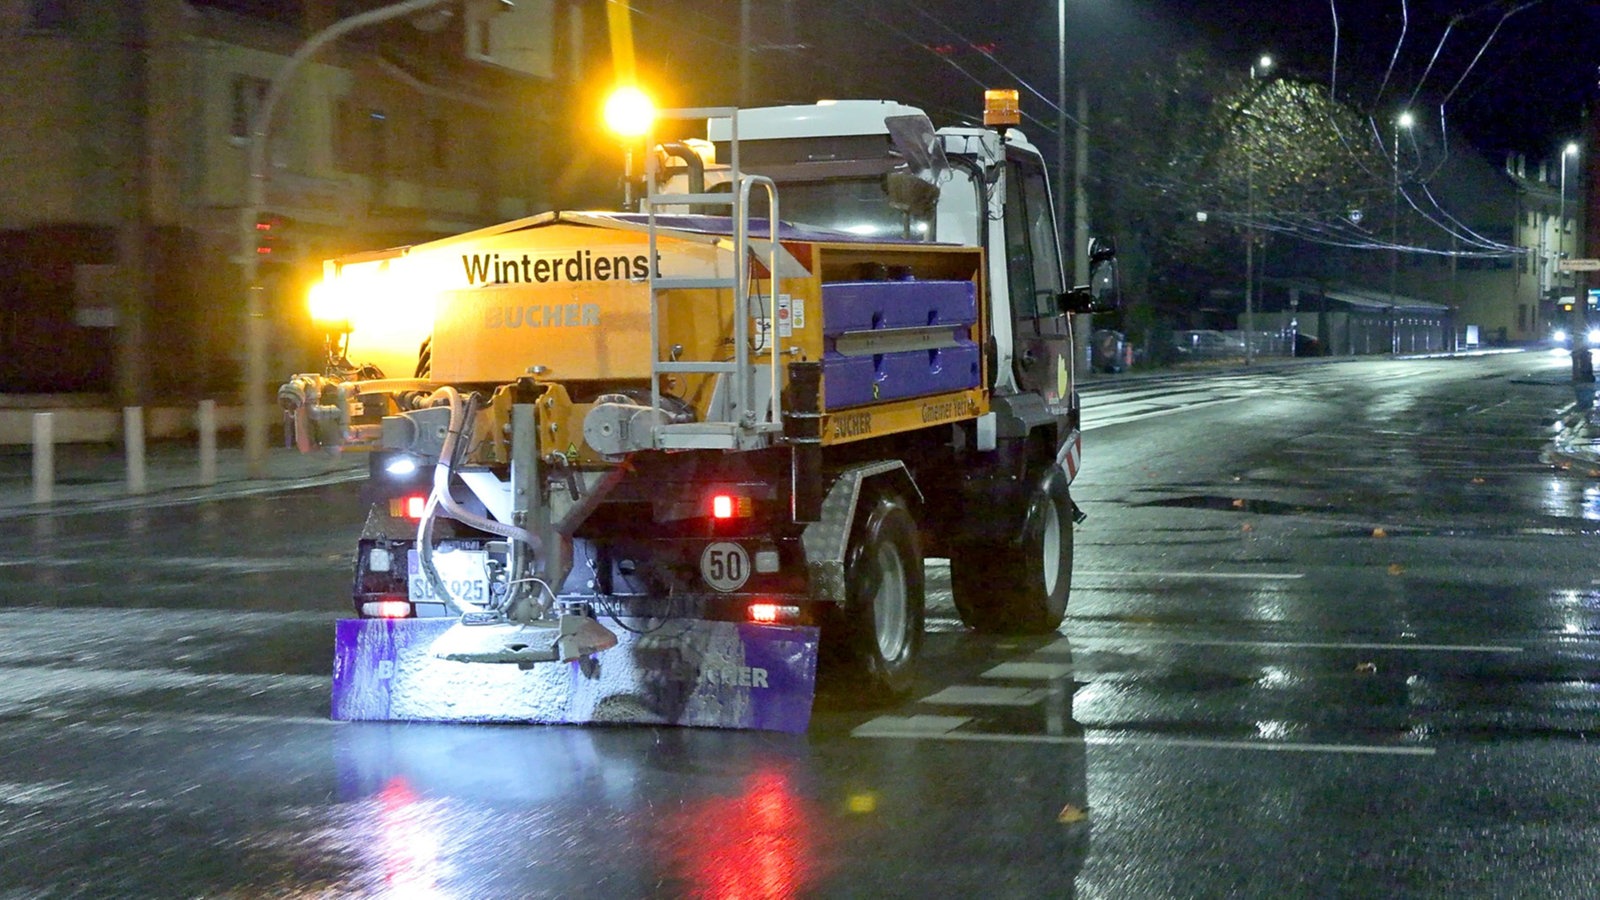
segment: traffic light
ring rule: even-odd
[[[256,233],[256,253],[262,261],[281,261],[283,254],[282,239],[284,231],[284,224],[281,217],[274,215],[263,215],[258,218],[255,225]]]

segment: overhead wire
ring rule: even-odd
[[[1367,117],[1373,146],[1385,156],[1395,160],[1392,171],[1385,176],[1375,172],[1351,142],[1330,110],[1327,119],[1347,153],[1363,172],[1375,181],[1394,180],[1396,192],[1406,200],[1407,206],[1425,221],[1454,240],[1484,248],[1484,252],[1493,255],[1522,254],[1524,249],[1495,241],[1477,233],[1444,208],[1428,186],[1448,162],[1451,154],[1447,110],[1449,101],[1460,89],[1494,41],[1509,18],[1546,0],[1531,0],[1506,9],[1512,0],[1495,0],[1472,11],[1453,16],[1430,57],[1428,65],[1411,91],[1407,106],[1414,104],[1432,73],[1450,36],[1460,22],[1499,9],[1501,15],[1438,107],[1440,145],[1439,158],[1426,172],[1421,148],[1414,132],[1407,131],[1417,158],[1403,184],[1399,179],[1398,147],[1389,145],[1378,125],[1376,113],[1369,111]],[[1402,0],[1402,30],[1391,53],[1389,66],[1370,106],[1375,107],[1389,86],[1409,32],[1410,9],[1407,3]],[[1337,102],[1337,78],[1342,34],[1337,0],[1330,0],[1333,40],[1329,96]],[[1415,183],[1439,215],[1423,210],[1406,187]],[[1438,253],[1438,248],[1410,245],[1396,249],[1419,253]]]
[[[912,0],[898,0],[901,4],[950,34],[965,46],[969,46],[992,63],[1021,87],[1044,103],[1047,107],[1070,124],[1080,128],[1086,127],[1057,102],[1036,88],[1024,78],[1008,67],[982,45],[974,42],[942,20],[934,16],[925,9],[923,5]]]
[[[919,48],[932,55],[974,83],[987,88],[993,85],[976,76],[947,54],[939,53],[931,47],[904,31],[876,16],[872,16],[869,21],[903,40],[907,43]],[[1023,110],[1021,117],[1045,129],[1050,124]],[[952,30],[952,34],[965,41],[964,37]],[[1052,108],[1060,110],[1055,104],[1051,104]]]
[[[1405,0],[1401,0],[1401,6],[1402,20],[1400,36],[1391,55],[1390,61],[1382,81],[1374,97],[1374,105],[1380,100],[1387,86],[1405,41],[1409,27],[1409,5]]]

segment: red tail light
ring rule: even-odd
[[[753,513],[753,504],[751,498],[746,496],[727,494],[716,494],[711,497],[711,514],[714,519],[725,520],[735,518],[749,518]]]
[[[373,601],[369,601],[361,603],[361,611],[364,616],[375,618],[406,618],[412,615],[411,603],[403,599],[386,598]]]
[[[785,605],[766,602],[754,602],[747,607],[747,614],[749,621],[759,624],[793,623],[802,621],[802,609],[796,605]]]
[[[426,497],[421,495],[390,499],[390,515],[394,517],[402,517],[414,520],[420,520],[426,506]]]

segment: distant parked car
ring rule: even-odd
[[[1205,359],[1244,355],[1244,341],[1239,335],[1226,333],[1214,330],[1174,331],[1174,341],[1180,356],[1192,359]]]

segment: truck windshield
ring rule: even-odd
[[[783,221],[840,231],[862,236],[889,239],[930,240],[932,224],[929,218],[911,215],[890,205],[883,178],[875,176],[821,181],[786,181],[778,183],[779,213]],[[750,216],[765,219],[769,215],[765,191],[752,190]]]

